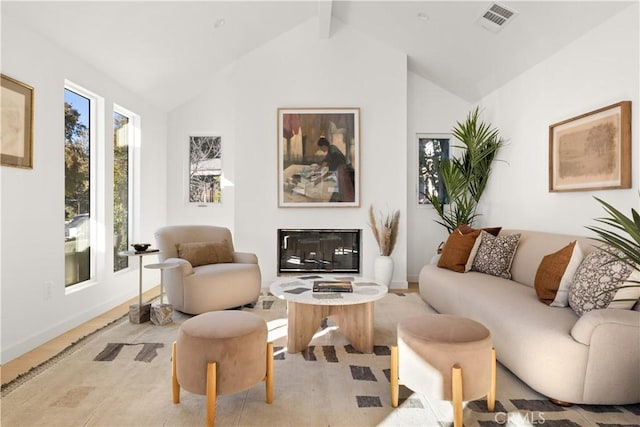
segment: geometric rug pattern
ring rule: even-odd
[[[241,308],[259,314],[269,324],[269,339],[274,342],[274,402],[266,405],[264,384],[260,384],[244,392],[217,397],[216,426],[452,426],[453,412],[450,403],[429,398],[401,386],[399,409],[392,408],[390,398],[390,345],[395,344],[395,329],[399,319],[433,311],[415,294],[390,294],[376,302],[374,318],[374,354],[362,354],[352,347],[330,318],[325,321],[305,351],[294,354],[286,352],[286,303],[264,290],[253,308]],[[125,317],[79,341],[55,357],[10,383],[2,385],[1,426],[188,426],[205,424],[206,404],[204,397],[183,391],[180,404],[174,405],[171,400],[171,347],[181,323],[191,317],[174,311],[173,323],[163,326],[130,323]],[[640,426],[640,405],[610,406],[576,405],[566,408],[555,405],[529,388],[503,367],[498,365],[496,411],[488,412],[485,399],[465,403],[464,426],[576,426],[623,427]]]

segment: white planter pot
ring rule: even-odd
[[[389,256],[380,256],[375,259],[374,264],[374,275],[375,281],[389,287],[393,274],[394,266],[393,259]]]

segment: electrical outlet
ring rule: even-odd
[[[53,290],[53,282],[51,281],[48,281],[44,282],[44,300],[48,300],[52,298]]]

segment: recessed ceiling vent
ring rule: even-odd
[[[484,28],[496,33],[500,31],[505,26],[517,16],[517,12],[502,5],[495,3],[493,3],[478,20],[478,23]]]

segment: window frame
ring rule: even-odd
[[[104,223],[103,208],[103,203],[99,202],[104,192],[104,179],[100,159],[104,155],[100,151],[100,147],[104,147],[101,129],[104,129],[104,120],[100,118],[104,116],[104,99],[95,93],[69,80],[65,80],[63,91],[70,91],[89,100],[88,132],[89,136],[89,166],[90,170],[89,177],[90,182],[89,189],[89,278],[86,280],[64,286],[66,295],[96,283],[101,270],[97,254],[100,247],[100,238],[99,225]],[[65,181],[66,179],[66,166],[65,168]],[[65,267],[65,278],[66,276],[66,265]]]
[[[136,189],[137,184],[136,175],[137,166],[136,149],[139,143],[140,116],[128,109],[114,102],[112,114],[112,127],[115,113],[128,118],[127,130],[128,148],[128,172],[127,176],[128,182],[128,204],[127,208],[128,216],[128,223],[127,230],[129,243],[131,243],[136,229],[134,225],[137,204],[134,197],[137,192]],[[116,260],[114,259],[110,270],[115,274],[133,269],[130,257],[128,260],[128,266],[119,270],[115,270]],[[112,207],[112,221],[111,234],[113,235],[115,220],[114,210]],[[112,177],[115,167],[115,158],[112,157],[111,167]],[[112,153],[115,152],[115,139],[113,142]],[[112,192],[116,190],[114,181],[112,187]],[[114,241],[112,244],[112,251]]]

